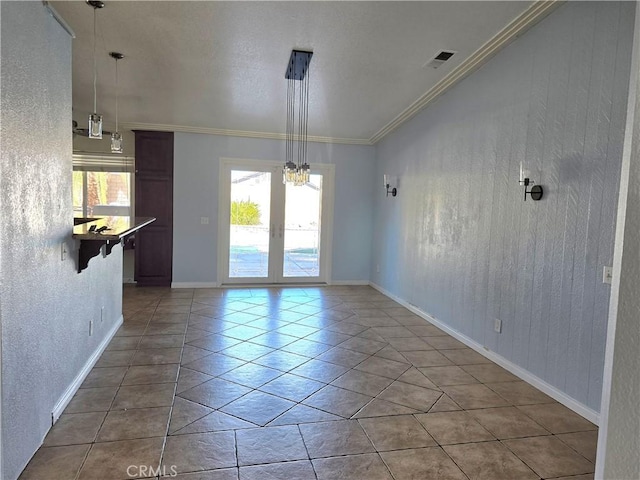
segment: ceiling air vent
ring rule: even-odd
[[[443,51],[445,50],[439,52],[436,56],[425,65],[435,69],[437,68],[450,59],[456,52],[452,51]]]

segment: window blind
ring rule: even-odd
[[[133,173],[134,169],[134,162],[135,158],[131,156],[93,154],[79,153],[74,153],[72,156],[73,170],[80,171],[115,172],[126,172]]]

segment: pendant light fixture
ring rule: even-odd
[[[97,90],[96,86],[97,82],[96,35],[96,10],[104,8],[104,2],[97,0],[87,0],[86,3],[94,9],[93,36],[93,92],[94,94],[93,113],[89,115],[88,136],[89,138],[98,139],[102,139],[102,115],[97,113]]]
[[[309,182],[310,168],[307,162],[308,107],[309,101],[309,78],[308,69],[313,52],[296,50],[292,50],[285,76],[288,81],[287,92],[286,154],[285,163],[283,170],[283,183],[290,183],[294,185],[303,185]]]
[[[117,52],[110,52],[109,55],[115,59],[116,90],[115,109],[115,131],[111,135],[111,153],[123,153],[123,141],[122,136],[118,128],[118,98],[119,94],[118,75],[118,61],[124,58],[124,54]]]

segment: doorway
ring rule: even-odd
[[[309,183],[299,186],[282,183],[282,162],[228,159],[221,159],[220,172],[218,278],[222,284],[262,284],[325,283],[329,277],[329,266],[333,199],[334,165],[313,165]]]

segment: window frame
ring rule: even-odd
[[[131,217],[135,217],[135,157],[128,156],[95,154],[81,153],[77,152],[72,155],[72,172],[82,172],[82,204],[81,209],[83,218],[88,216],[88,206],[87,202],[88,194],[88,173],[91,172],[99,173],[103,172],[126,173],[130,173],[129,184],[129,212]]]

